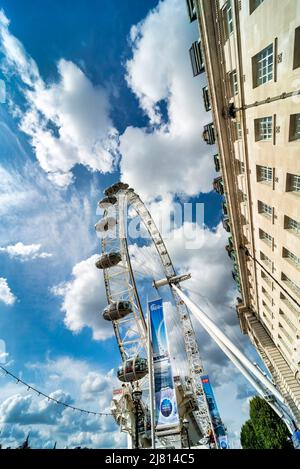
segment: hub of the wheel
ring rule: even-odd
[[[191,274],[189,273],[186,274],[178,275],[168,278],[164,278],[157,281],[153,281],[152,286],[157,289],[161,287],[166,285],[177,284],[183,281],[187,280],[191,278]]]

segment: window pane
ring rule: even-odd
[[[227,24],[228,32],[230,35],[233,31],[233,22],[232,9],[231,0],[228,0],[226,7],[226,14]]]
[[[238,85],[237,74],[236,70],[233,70],[233,71],[229,73],[230,89],[231,95],[232,97],[238,94]]]
[[[272,116],[268,116],[263,118],[255,119],[255,137],[256,141],[263,140],[271,140],[273,135],[273,120]]]
[[[295,139],[299,139],[300,137],[300,114],[297,114],[295,117]]]
[[[294,50],[293,65],[293,69],[300,67],[300,26],[298,26],[295,31]]]
[[[259,182],[264,182],[271,183],[272,181],[272,175],[273,171],[272,168],[261,166],[257,166],[257,177]]]
[[[290,251],[284,248],[283,253],[283,257],[286,257],[295,267],[300,268],[300,258],[298,257]]]
[[[261,213],[270,217],[272,216],[272,207],[260,201],[258,201],[258,209],[259,213]]]
[[[192,68],[193,72],[193,76],[196,76],[205,71],[202,52],[201,41],[195,41],[189,51]]]
[[[263,263],[268,267],[271,268],[272,266],[272,261],[262,252],[260,252],[260,258]]]
[[[300,114],[292,114],[290,117],[290,123],[289,140],[292,141],[300,139]]]
[[[206,86],[202,89],[203,93],[203,97],[205,109],[207,111],[211,110],[210,98],[208,88],[208,86]]]
[[[261,239],[271,246],[272,246],[273,242],[273,238],[269,234],[264,231],[260,229],[259,230],[259,235],[260,239]]]
[[[298,222],[288,217],[286,217],[286,228],[292,230],[295,234],[300,235],[300,222]]]
[[[250,14],[262,3],[263,3],[264,0],[250,0]]]
[[[300,287],[297,285],[291,280],[283,273],[282,274],[282,279],[289,287],[292,290],[298,295],[300,295]]]
[[[300,176],[298,175],[288,174],[287,177],[287,190],[290,191],[298,193],[300,192]]]
[[[253,66],[256,67],[256,86],[258,86],[269,81],[273,79],[273,44],[271,44],[255,56],[253,62]]]

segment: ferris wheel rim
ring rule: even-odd
[[[127,202],[129,202],[128,206],[132,206],[140,218],[150,237],[151,241],[154,245],[158,254],[161,265],[167,278],[173,277],[177,275],[173,264],[165,243],[157,227],[151,214],[144,203],[136,192],[132,188],[126,189],[121,187],[114,195],[118,197],[120,193],[124,194]],[[134,282],[134,287],[136,295],[139,299],[139,294],[137,289],[129,252],[127,238],[124,236],[125,243],[120,243],[121,256],[123,254],[126,259],[126,262]],[[119,213],[119,220],[121,215],[121,221],[117,223],[123,232],[125,232],[124,225],[125,222],[123,209]],[[105,288],[108,301],[110,296],[109,285],[109,278],[105,283]],[[102,253],[105,254],[105,241],[102,239]],[[145,218],[145,214],[142,213],[138,206],[139,204],[147,215],[147,219]],[[174,291],[169,284],[172,297],[175,298]],[[155,236],[153,235],[153,231],[150,227],[154,228],[155,232]],[[144,318],[142,307],[139,308]],[[104,271],[104,278],[106,275],[106,268]]]
[[[207,404],[202,385],[201,376],[203,372],[203,366],[189,313],[179,296],[172,287],[171,282],[167,281],[168,285],[177,310],[183,325],[183,331],[195,336],[185,340],[185,349],[187,354],[189,369],[192,375],[192,385],[194,392],[195,398],[199,406],[197,411],[195,411],[200,422],[200,427],[204,436],[207,429],[213,428]],[[176,271],[173,264],[164,241],[155,223],[151,214],[144,203],[131,187],[122,183],[117,183],[115,192],[113,186],[109,189],[109,193],[104,192],[108,196],[118,196],[122,193],[127,202],[127,206],[132,206],[141,219],[159,256],[160,262],[167,280],[176,276]],[[119,243],[121,255],[126,262],[128,270],[132,278],[134,294],[138,299],[140,317],[143,318],[144,336],[144,340],[147,341],[147,334],[144,314],[139,300],[139,296],[134,277],[127,240],[125,237],[125,228],[124,209],[117,212],[119,218],[116,223],[121,229],[124,236]],[[105,287],[108,301],[110,302],[110,283],[105,268],[104,273]],[[126,357],[123,353],[118,343],[123,361],[123,367],[125,373],[125,361]],[[105,254],[105,241],[102,239],[102,254]],[[117,334],[118,331],[113,322],[117,340],[119,341]],[[187,312],[183,315],[183,308]],[[136,381],[132,378],[131,382]],[[194,353],[194,356],[188,356]],[[195,349],[192,353],[193,348]]]

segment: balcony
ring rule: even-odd
[[[202,135],[203,137],[203,139],[207,144],[212,145],[214,144],[216,140],[215,137],[214,125],[215,124],[211,123],[205,126],[204,125],[204,130]]]
[[[224,186],[222,177],[221,176],[219,177],[214,179],[213,184],[213,189],[218,193],[221,195],[225,194],[224,193]]]
[[[239,291],[240,293],[241,291],[241,286],[239,273],[236,271],[232,271],[232,276],[235,282],[236,282],[237,288]]]
[[[228,215],[228,209],[226,200],[224,200],[222,204],[223,213],[224,215]]]
[[[231,251],[233,251],[233,246],[229,244],[225,246],[225,250],[227,251],[229,257],[231,258]]]
[[[190,19],[190,22],[192,22],[197,19],[196,9],[194,4],[194,0],[186,0],[187,7],[189,19]]]
[[[204,105],[205,109],[207,112],[211,110],[211,105],[209,93],[208,86],[206,86],[202,88],[203,96]]]
[[[237,257],[236,252],[233,248],[233,250],[231,250],[229,255],[232,261],[234,261],[235,264],[237,261]]]
[[[230,258],[235,264],[236,265],[237,260],[237,256],[236,252],[232,246],[228,245],[226,245],[225,248],[228,254],[228,255]]]
[[[219,172],[220,170],[220,162],[219,155],[217,154],[215,155],[214,156],[214,160],[215,168],[216,172]]]
[[[202,41],[195,41],[189,50],[190,58],[194,77],[204,72],[205,70],[202,51],[201,42]]]
[[[222,223],[223,227],[224,228],[226,232],[230,232],[231,231],[230,226],[230,224],[228,216],[224,216],[222,219]]]

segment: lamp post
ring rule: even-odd
[[[133,390],[132,394],[132,398],[134,403],[135,409],[135,448],[138,449],[139,447],[138,425],[139,407],[142,395],[142,391],[137,388]]]
[[[189,420],[185,418],[182,423],[186,434],[188,446],[188,449],[190,449],[190,440],[188,428],[189,428]]]

